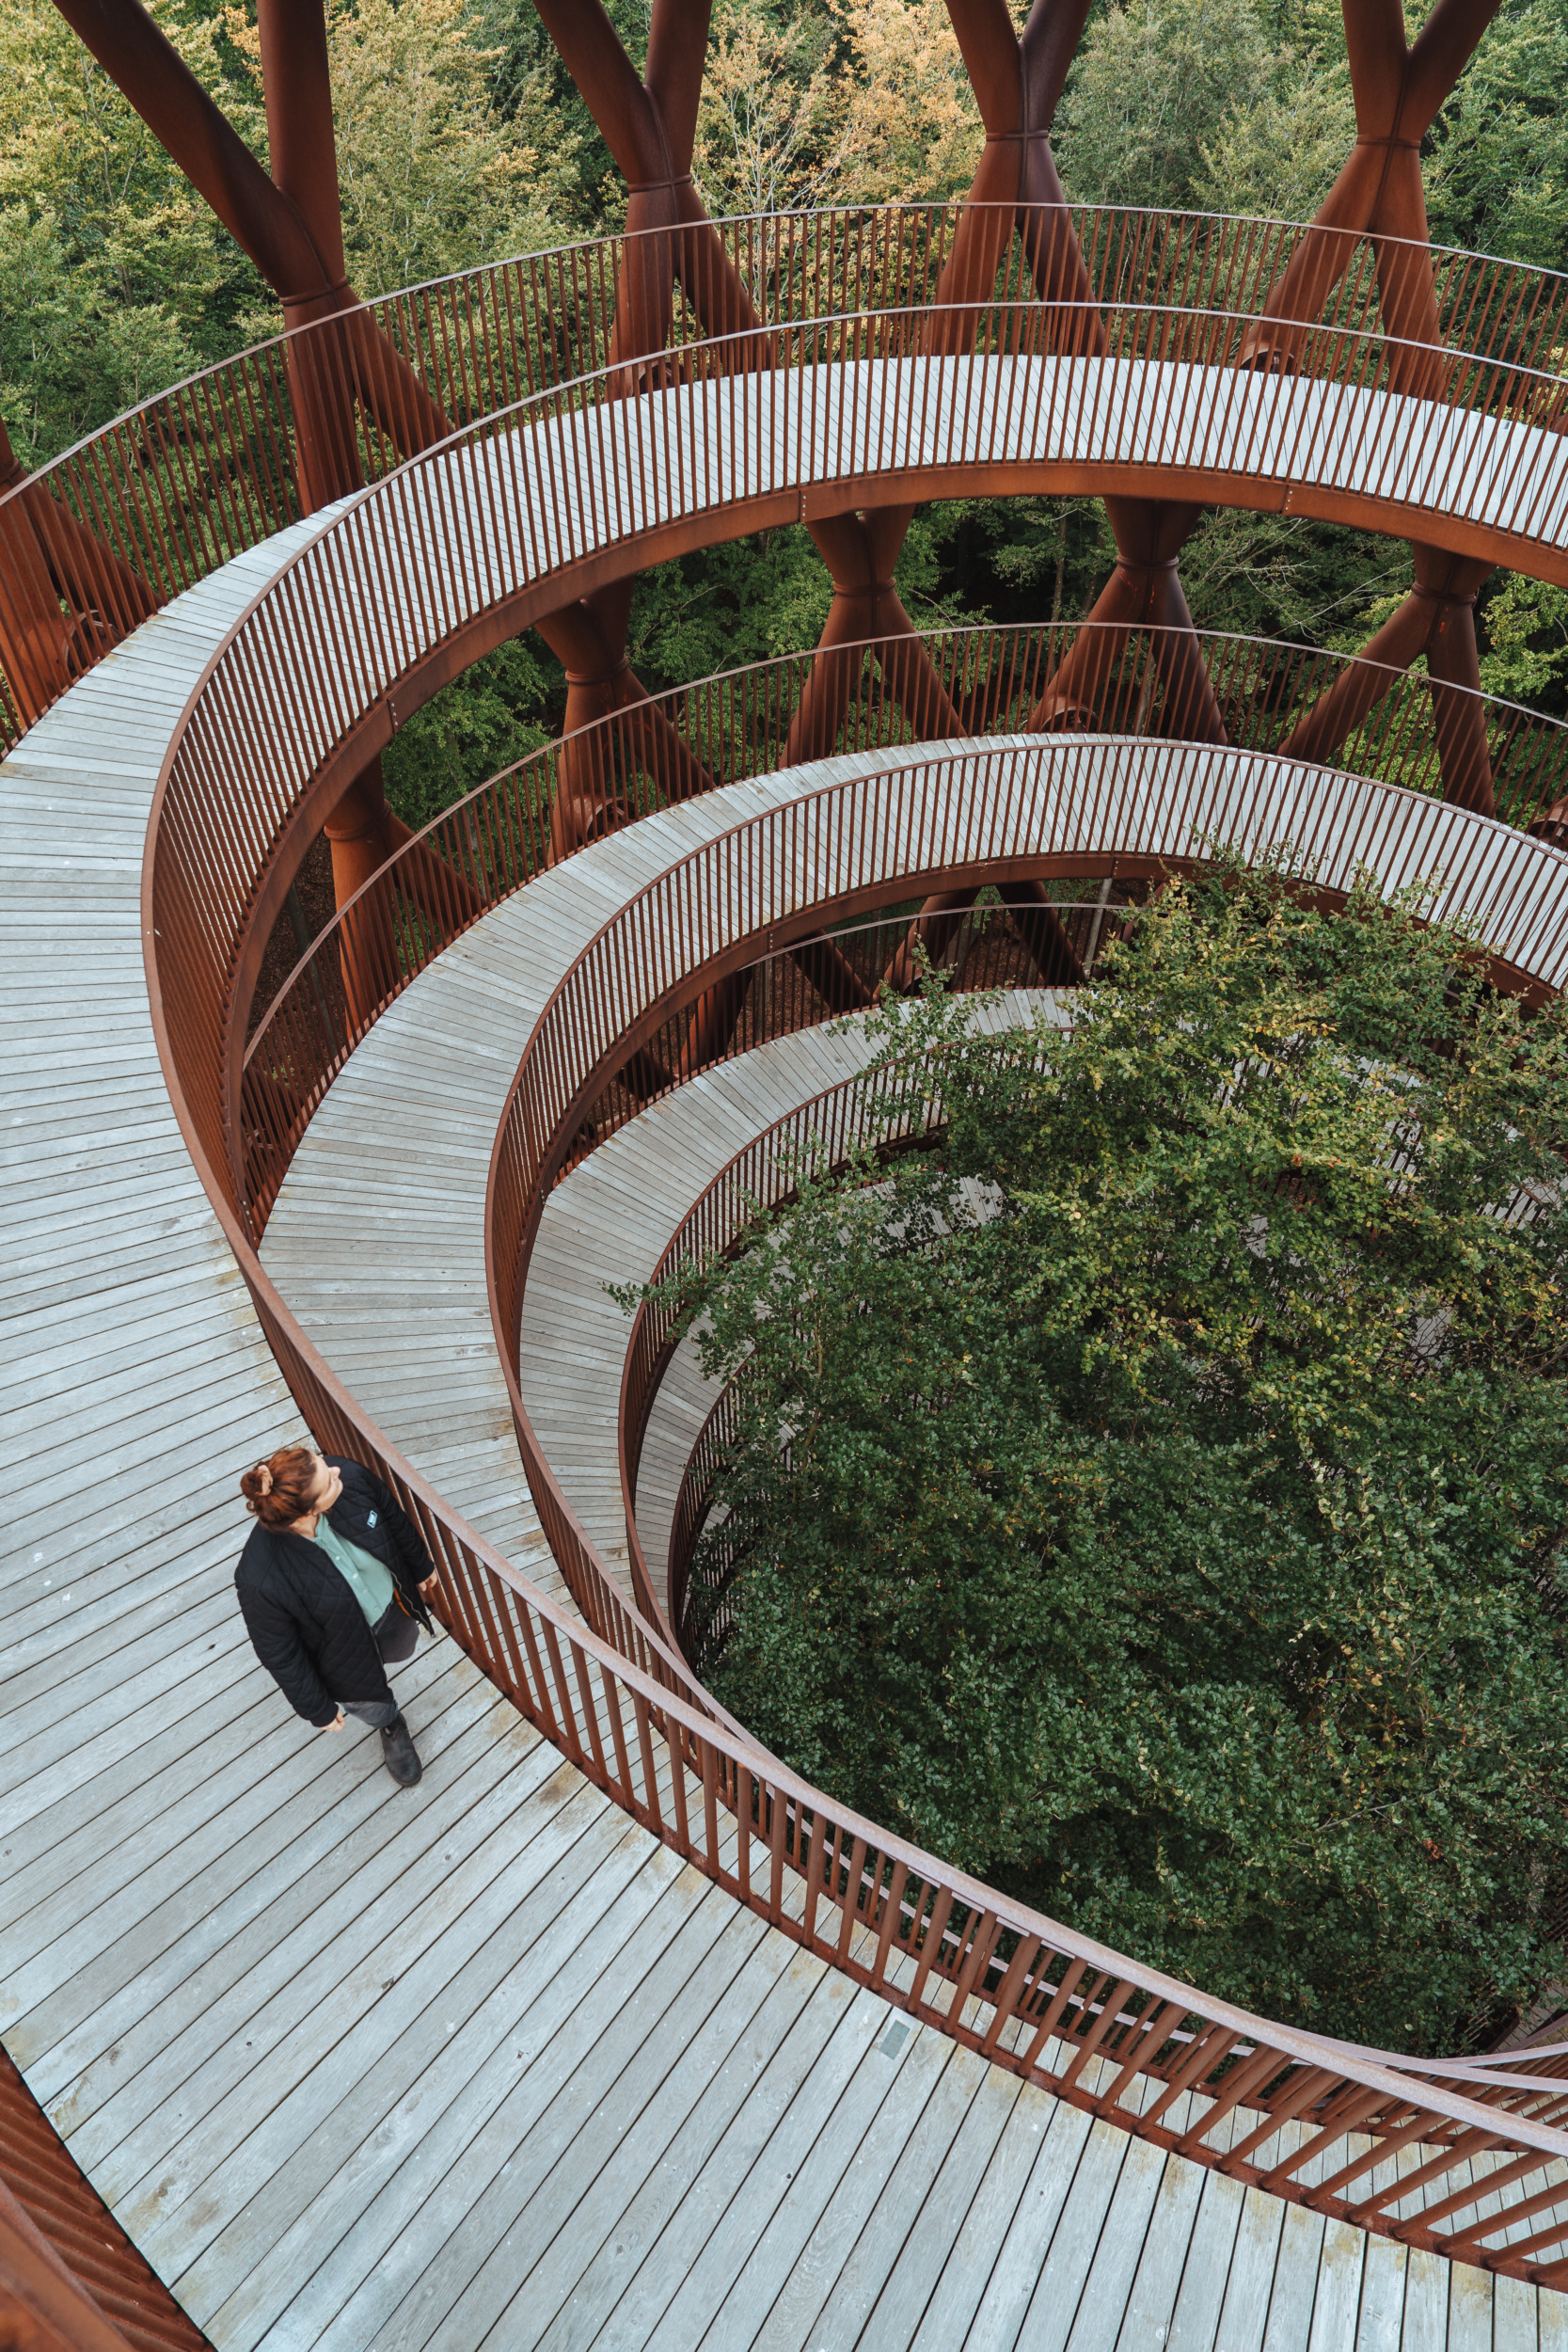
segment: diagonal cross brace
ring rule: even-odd
[[[1440,363],[1433,358],[1440,341],[1419,151],[1422,140],[1470,59],[1501,0],[1440,0],[1413,47],[1406,42],[1402,0],[1343,0],[1346,44],[1356,119],[1355,142],[1311,226],[1264,305],[1263,319],[1248,332],[1242,348],[1243,361],[1293,372],[1308,331],[1346,273],[1363,237],[1372,241],[1384,324],[1399,347],[1389,354],[1389,385],[1403,391],[1429,389]]]
[[[344,275],[322,0],[261,0],[260,14],[270,139],[294,180],[293,191],[270,178],[139,0],[55,0],[55,6],[279,297],[290,328],[341,314],[344,341],[340,356],[318,337],[288,350],[300,437],[300,487],[308,512],[359,485],[360,476],[342,395],[358,396],[397,447],[408,456],[444,437],[451,427],[405,361],[378,331]]]
[[[1419,153],[1421,142],[1476,50],[1501,0],[1440,0],[1414,45],[1407,42],[1401,0],[1343,0],[1347,52],[1356,115],[1356,143],[1242,347],[1243,362],[1293,372],[1309,331],[1347,273],[1363,238],[1372,243],[1382,316],[1389,340],[1388,384],[1405,396],[1430,396],[1440,379],[1442,343]],[[1490,817],[1496,804],[1480,683],[1474,608],[1490,565],[1412,542],[1417,585],[1364,651],[1366,660],[1405,670],[1424,653],[1432,677],[1434,721],[1446,800]],[[1376,677],[1349,672],[1295,727],[1282,749],[1296,756],[1329,760],[1382,697]]]
[[[1011,239],[1019,236],[1046,317],[1046,347],[1071,355],[1097,356],[1106,342],[1090,275],[1074,232],[1049,137],[1054,112],[1088,12],[1088,0],[1037,0],[1020,35],[1003,0],[947,0],[948,11],[985,126],[986,140],[940,277],[921,348],[946,355],[968,349]],[[1176,568],[1176,557],[1200,510],[1156,501],[1120,498],[1106,501],[1120,560],[1089,617],[1114,626],[1092,630],[1068,656],[1029,715],[1030,728],[1092,723],[1101,686],[1135,629],[1150,627],[1169,706],[1182,710],[1185,733],[1222,742],[1224,732]],[[813,680],[790,750],[798,757],[831,749],[852,683],[835,645],[878,634],[910,638],[913,628],[892,585],[892,572],[914,510],[906,506],[841,520],[835,533],[813,530],[833,575],[835,594]],[[890,680],[913,723],[925,732],[968,731],[930,664],[910,652]]]

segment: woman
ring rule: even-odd
[[[258,1522],[245,1545],[234,1581],[254,1650],[298,1714],[318,1727],[342,1729],[348,1712],[380,1732],[386,1767],[399,1786],[414,1786],[422,1771],[412,1739],[389,1688],[385,1668],[413,1655],[420,1625],[432,1629],[424,1599],[434,1591],[437,1574],[417,1530],[385,1485],[369,1469],[351,1461],[296,1447],[280,1449],[243,1475],[240,1489]]]

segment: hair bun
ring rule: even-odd
[[[286,1527],[304,1517],[311,1508],[310,1499],[318,1467],[318,1457],[312,1449],[298,1446],[282,1448],[246,1470],[240,1479],[240,1490],[249,1511],[269,1527]]]

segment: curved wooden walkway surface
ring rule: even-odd
[[[630,1325],[606,1286],[648,1280],[682,1218],[709,1182],[752,1137],[814,1096],[863,1070],[874,1051],[858,1019],[784,1036],[710,1070],[648,1108],[594,1151],[550,1196],[530,1276],[522,1325],[523,1397],[544,1450],[591,1537],[617,1573],[626,1578],[626,1545],[617,1445],[617,1408]],[[355,1274],[354,1205],[338,1180],[341,1170],[363,1161],[372,1129],[386,1135],[384,1097],[358,1083],[357,1057],[321,1111],[279,1195],[261,1254],[292,1308],[363,1404],[377,1396],[379,1422],[407,1456],[446,1491],[459,1491],[464,1458],[450,1452],[448,1365],[464,1398],[469,1431],[500,1426],[515,1459],[506,1389],[493,1347],[481,1351],[475,1335],[487,1319],[482,1222],[489,1142],[479,1120],[466,1179],[456,1165],[461,1142],[449,1121],[405,1120],[385,1190],[372,1174],[363,1206],[403,1229],[408,1191],[421,1188],[428,1248],[414,1254],[410,1275],[441,1282],[441,1304],[433,1315],[411,1313],[391,1354],[378,1343],[379,1279]],[[712,1396],[689,1348],[681,1349],[661,1386],[643,1453],[644,1542],[661,1571],[676,1487]],[[454,1096],[471,1074],[480,1092],[498,1040],[492,1031],[473,1064],[443,1011],[439,1034]],[[1026,1021],[1038,995],[1012,991],[986,1023]],[[523,905],[510,930],[522,963],[537,946]],[[435,991],[412,1016],[413,1035],[429,1041]],[[418,1382],[397,1380],[405,1352],[420,1367]],[[504,1524],[528,1530],[526,1502]]]
[[[9,914],[4,948],[7,1516],[0,2019],[6,2043],[98,2187],[219,2347],[714,2346],[1091,2345],[1555,2345],[1566,2342],[1564,2299],[1360,2233],[1187,2163],[1019,2083],[794,1947],[613,1809],[438,1639],[405,1672],[403,1689],[430,1769],[417,1793],[393,1792],[369,1738],[316,1734],[292,1717],[250,1655],[232,1598],[237,1468],[297,1427],[165,1097],[149,1024],[139,930],[142,840],[160,762],[188,694],[232,619],[323,517],[179,598],[61,701],[0,769],[0,870]],[[540,884],[467,935],[371,1035],[321,1117],[323,1161],[338,1100],[394,1089],[400,1125],[376,1129],[376,1158],[333,1179],[359,1200],[355,1266],[379,1293],[364,1310],[365,1366],[335,1361],[372,1409],[368,1335],[444,1329],[455,1367],[490,1347],[468,1316],[464,1266],[388,1285],[379,1269],[422,1238],[374,1215],[370,1178],[414,1142],[397,1041],[423,1063],[430,1144],[467,1218],[453,1045],[491,1053],[503,1094],[535,999],[492,957],[501,917],[524,911],[539,962],[575,953],[626,883],[592,851],[558,871],[559,927]],[[445,1408],[421,1468],[447,1463],[452,1501],[535,1562],[509,1432],[467,1422],[472,1394],[441,1364]],[[692,825],[726,823],[785,788],[776,780],[656,818],[605,849],[668,863]],[[404,1355],[385,1401],[436,1395],[435,1370]]]
[[[479,1369],[484,1311],[483,1214],[489,1143],[525,1024],[607,916],[607,882],[628,895],[700,841],[831,774],[870,776],[899,755],[863,755],[711,796],[612,837],[530,885],[416,980],[383,1017],[318,1111],[276,1204],[263,1252],[270,1273],[327,1358],[411,1461],[441,1484],[460,1441],[445,1418],[446,1346],[459,1351],[452,1369],[488,1422],[506,1410],[494,1363],[487,1382]],[[604,1280],[646,1271],[692,1198],[743,1141],[803,1097],[850,1073],[853,1032],[784,1040],[722,1067],[642,1115],[594,1154],[555,1193],[531,1264],[525,1310],[524,1382],[575,1506],[608,1536],[620,1537],[614,1413],[626,1324],[601,1295]],[[1339,2227],[1300,2234],[1307,2217],[1282,2209],[1268,2309],[1233,2304],[1225,2333],[1214,2334],[1227,2285],[1205,2233],[1203,2196],[1152,2164],[1148,2195],[1190,2201],[1139,2251],[1109,2252],[1124,2224],[1124,2183],[1145,2161],[1136,2142],[1100,2191],[1074,2176],[1085,2227],[1106,2251],[1080,2305],[1040,2304],[1037,2287],[1026,2328],[1016,2334],[993,2304],[976,2318],[973,2343],[1067,2344],[1154,2341],[1170,2315],[1150,2318],[1143,2304],[1155,2261],[1189,2299],[1174,2341],[1317,2344],[1402,2341],[1397,2312],[1380,2309],[1383,2264],[1392,2259],[1418,2283],[1405,2341],[1463,2342],[1467,2316],[1446,2337],[1447,2319],[1423,2306],[1425,2262],[1411,2269],[1375,2240],[1354,2249]],[[963,2236],[978,2199],[1008,2201],[1015,2152],[1004,2134],[971,2185],[962,2212],[942,2200],[924,2209],[925,2259],[948,2291],[968,2264]],[[362,1242],[366,1225],[398,1232],[408,1363],[385,1359],[376,1336],[388,1308],[382,1279]],[[930,2124],[924,2106],[879,2113],[855,2169],[879,2173],[906,2160],[895,2140],[923,2141]],[[570,1338],[571,1369],[551,1394],[538,1357]],[[879,2304],[864,2342],[904,2343],[903,2323]],[[979,2069],[960,2097],[966,2115],[995,2095],[994,2077]],[[1536,2341],[1543,2299],[1555,2325],[1560,2298],[1542,2298],[1516,2310],[1527,2341]],[[863,2239],[901,2226],[890,2206],[876,2207]],[[1449,2275],[1457,2315],[1479,2289]],[[830,2298],[825,2317],[835,2323],[854,2306]],[[759,2341],[792,2341],[783,2321]],[[1050,2280],[1049,2231],[1037,2249]],[[1002,763],[1020,744],[998,742]]]
[[[521,1348],[525,1404],[544,1450],[591,1538],[619,1575],[628,1575],[616,1414],[631,1325],[606,1287],[647,1281],[691,1204],[746,1144],[815,1097],[865,1069],[875,1051],[859,1016],[772,1040],[732,1062],[718,1065],[648,1108],[604,1142],[556,1188],[546,1210],[524,1305]],[[645,1555],[662,1603],[673,1509],[690,1450],[721,1390],[703,1376],[694,1342],[677,1345],[652,1405],[640,1466],[636,1510]],[[1053,999],[1049,992],[1009,990],[996,1008],[976,1009],[983,1026],[1021,1025]]]
[[[169,790],[199,849],[179,871],[221,940],[255,905],[254,841],[292,836],[298,854],[350,779],[437,682],[541,614],[625,572],[631,546],[643,563],[757,527],[859,508],[879,483],[911,497],[1058,485],[1137,490],[1153,474],[1166,496],[1220,497],[1408,532],[1568,583],[1568,434],[1390,393],[1291,376],[1156,362],[1021,357],[863,361],[730,376],[542,418],[494,418],[411,462],[351,501],[339,527],[304,553],[234,632],[183,723]],[[243,742],[245,842],[213,846],[231,813],[228,777]],[[282,905],[277,873],[268,877],[268,920]],[[388,593],[399,580],[419,583],[413,596]]]

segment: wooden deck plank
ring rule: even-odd
[[[761,2011],[766,1994],[787,1968],[787,1955],[756,1920],[733,1918],[668,2009],[651,2025],[635,2057],[519,2212],[515,2226],[527,2232],[538,2256],[526,2297],[519,2297],[507,2265],[493,2255],[429,2340],[433,2348],[474,2344],[532,2346],[554,2315],[588,2249],[619,2223],[619,2214],[648,2175],[651,2143],[667,2145],[673,2120],[695,2105],[709,2075],[728,2062],[729,2055]],[[590,2213],[582,2213],[585,2182],[594,2183]]]
[[[322,2239],[317,2200],[330,2194],[341,2213],[352,2196],[341,2182],[342,2153],[331,2122],[350,2106],[362,2107],[366,2139],[381,2129],[381,2119],[430,2072],[436,2077],[428,2108],[460,2093],[473,2052],[491,2054],[511,2012],[503,1995],[495,2019],[482,2013],[503,1983],[520,1989],[537,1979],[518,1977],[517,1948],[533,1947],[568,1900],[598,1880],[600,1866],[621,1848],[624,1830],[585,1785],[545,1787],[550,1800],[480,1899],[467,1906],[461,1935],[443,1931],[410,1966],[404,1945],[383,1943],[374,1959],[389,1970],[362,2028],[319,2056],[295,2089],[202,2185],[202,2201],[225,2218],[181,2274],[182,2295],[204,2305],[246,2276],[266,2286],[270,2249],[290,2226],[308,2215],[312,2240]],[[632,1847],[599,1893],[610,1892],[647,1857]],[[267,2293],[276,2309],[291,2293],[291,2273],[272,2274]],[[361,2171],[358,2192],[370,2186]]]
[[[586,1989],[579,1985],[544,2040],[524,2045],[525,2059],[495,2106],[449,2163],[424,2207],[433,2226],[418,2246],[396,2242],[321,2333],[323,2352],[376,2344],[379,2352],[405,2352],[433,2343],[459,2297],[468,2291],[546,2168],[546,2157],[569,2146],[586,2115],[611,2088],[634,2050],[643,2015],[654,2021],[678,1994],[724,1929],[726,1907],[701,1880],[665,1855],[652,1867],[670,1871],[657,1899],[640,1923],[631,1967],[610,1965]],[[485,2292],[502,2301],[520,2282],[502,2262],[489,2272]],[[576,2094],[585,2083],[594,2087],[587,2100]]]
[[[428,2063],[431,2032],[417,2019],[364,2090],[371,2098],[366,2129],[344,2158],[335,2115],[328,2113],[289,2168],[287,2204],[258,2195],[182,2283],[196,2296],[205,2297],[205,2268],[240,2280],[208,2324],[226,2345],[248,2346],[279,2324],[296,2341],[313,2344],[361,2277],[369,2275],[419,2214],[441,2179],[444,2159],[472,2137],[514,2082],[525,2050],[574,2000],[580,1972],[610,1965],[657,1900],[664,1882],[648,1840],[628,1822],[605,1810],[577,1849],[528,1895],[516,1916],[516,1929],[470,1961],[463,1985],[440,2006],[466,2005],[450,2037],[441,2015],[440,2065]],[[314,2186],[308,2204],[295,2192],[296,2167]],[[280,2238],[271,2235],[280,2218],[288,2223]]]
[[[269,1693],[257,1689],[232,1728],[231,1752],[217,1769],[192,1777],[187,1750],[166,1771],[139,1756],[136,1780],[127,1793],[119,1775],[101,1794],[103,1810],[71,1822],[64,1838],[12,1879],[17,1969],[10,1981],[21,1997],[21,1971],[35,1956],[54,1947],[58,1965],[60,1938],[114,1899],[114,1915],[99,1923],[105,1939],[125,1931],[137,1914],[129,1906],[177,1891],[182,1871],[203,1874],[204,1887],[211,1885],[212,1841],[225,1853],[255,1836],[260,1842],[246,1851],[257,1861],[264,1858],[266,1832],[279,1806],[296,1803],[315,1782],[301,1781],[302,1747],[296,1718],[280,1716]],[[400,1673],[398,1691],[410,1704],[441,1676],[440,1657],[433,1648]],[[317,1742],[309,1755],[321,1771],[330,1770],[331,1750]],[[97,1857],[105,1847],[114,1853],[107,1867]]]
[[[823,2330],[847,2345],[855,2341],[863,2298],[845,2276],[867,2225],[887,2191],[890,2176],[907,2157],[927,2181],[930,2168],[958,2135],[965,2102],[947,2079],[952,2052],[934,2036],[896,2034],[896,2019],[878,2029],[805,2158],[797,2165],[782,2197],[699,2341],[706,2347],[783,2340],[796,2344]],[[894,2234],[872,2231],[889,2265],[895,2257],[911,2216],[906,2205]],[[921,2136],[937,2153],[921,2162],[912,2146]]]
[[[652,2239],[603,2327],[607,2341],[643,2346],[659,2339],[691,2347],[786,2189],[801,2152],[810,2146],[885,2017],[885,2006],[817,1963],[799,1957],[792,1964],[808,1972],[812,1995],[782,2034],[743,2104],[704,2158],[684,2175],[680,2201]]]
[[[763,2248],[799,2247],[809,2200],[788,2157],[843,2139],[844,2085],[892,2062],[858,2042],[863,2000],[706,1887],[536,1746],[449,1645],[424,1651],[402,1679],[434,1765],[414,1799],[389,1791],[372,1735],[325,1742],[286,1714],[233,1619],[234,1469],[297,1425],[161,1096],[142,982],[139,890],[147,809],[171,728],[223,628],[327,518],[317,517],[229,567],[150,623],[48,714],[7,768],[0,854],[16,917],[0,961],[0,1060],[15,1116],[0,1144],[0,1222],[12,1272],[0,1417],[8,1516],[8,1804],[4,1864],[27,1899],[0,1928],[8,2030],[79,2144],[155,2210],[149,2239],[238,2344],[423,2342],[487,2305],[498,2344],[518,2312],[569,2328],[592,2310],[607,2341],[680,2340],[672,2264],[692,2325],[705,2328]],[[423,1440],[457,1502],[537,1558],[539,1535],[491,1389],[483,1294],[441,1255],[450,1216],[471,1216],[517,1043],[564,964],[625,896],[702,839],[793,787],[765,779],[641,825],[530,896],[527,921],[470,932],[368,1040],[319,1118],[319,1293],[350,1356],[406,1419],[420,1406],[418,1348],[438,1328],[445,1355],[425,1383]],[[1062,2275],[1094,2240],[1089,2282],[1132,2256],[1113,2226],[1095,2233],[1079,2118],[1019,2138],[1029,2094],[982,2069],[950,2135],[939,2097],[900,2107],[902,2136],[866,2154],[833,2252],[880,2181],[847,2263],[907,2335],[939,2242],[995,2252],[984,2296],[951,2298],[955,2327],[1027,2305],[1039,2275],[1046,2149],[1063,2161]],[[539,1330],[556,1350],[574,1342],[574,1256],[603,1215],[656,1251],[734,1118],[760,1120],[774,1100],[757,1065],[738,1070],[727,1112],[705,1080],[656,1209],[606,1161],[538,1266]],[[425,1125],[385,1193],[385,1230],[430,1259],[410,1289],[415,1346],[388,1343],[398,1283],[362,1279],[363,1205],[333,1120],[360,1081],[368,1116],[416,1104]],[[453,541],[451,597],[522,578],[515,486],[543,449],[519,438],[480,455],[498,479],[494,548]],[[766,411],[771,389],[753,381],[666,405],[687,434],[652,470],[651,496],[689,500],[714,420]],[[576,1481],[601,1475],[614,1414],[587,1369],[559,1381],[562,1461]],[[631,2125],[678,2079],[680,2113],[705,2118],[689,2168],[652,2156]],[[1544,2305],[1466,2272],[1453,2309],[1506,2344]],[[1226,417],[1198,402],[1195,430],[1237,432],[1266,399],[1312,413],[1299,387],[1223,384]],[[400,520],[372,500],[355,528],[415,552],[438,503],[418,475]],[[1462,498],[1495,501],[1497,436],[1470,435],[1449,469]],[[1072,373],[1031,362],[1037,429],[1058,431]],[[586,549],[603,534],[591,480],[547,532]],[[1400,465],[1397,407],[1362,404],[1378,464]],[[841,1041],[814,1034],[800,1045],[801,1084],[843,1068]],[[662,2016],[691,2027],[671,2066],[643,2009],[657,1979]],[[897,431],[909,373],[858,376]],[[409,1964],[383,1983],[341,1904]],[[983,415],[1002,378],[981,370],[942,429]],[[150,1506],[133,1475],[150,1453],[179,1467]],[[618,2201],[649,2233],[628,2271]],[[903,2210],[925,2164],[928,2236]],[[607,1971],[585,1999],[573,1936]],[[938,2074],[950,2097],[977,2061],[948,2056]],[[627,418],[586,424],[610,452]],[[574,2194],[574,2164],[594,2172],[596,2201]],[[1351,460],[1323,438],[1312,460],[1327,470]],[[360,2109],[378,2118],[366,2141],[341,2128]],[[731,2092],[721,2048],[748,2052]],[[446,2150],[433,2201],[424,2158]]]
[[[971,2207],[1018,2112],[1021,2086],[967,2051],[959,2051],[931,2096],[872,2211],[867,2215],[851,2255],[826,2300],[827,2324],[860,2343],[884,2345],[892,2352],[927,2336],[924,2315]]]
[[[295,1785],[277,1846],[213,1856],[197,1901],[165,1893],[156,1879],[121,1936],[53,1990],[14,2029],[45,2097],[81,2136],[86,2160],[92,2161],[137,2122],[144,2103],[161,2096],[188,2065],[173,2047],[187,2031],[200,2048],[205,2017],[215,2034],[217,2003],[231,2000],[224,2031],[231,2029],[234,1988],[270,1964],[272,1947],[303,1920],[325,1937],[330,1917],[321,1914],[319,1868],[347,1845],[362,1867],[399,1832],[398,1817],[387,1814],[373,1735],[352,1734],[309,1734],[314,1770],[300,1788],[303,1738],[279,1776]],[[421,1681],[408,1677],[410,1719],[435,1757],[452,1751],[452,1770],[460,1769],[471,1745],[489,1745],[488,1724],[499,1702],[484,1679],[457,1662]],[[112,2097],[135,2075],[138,2087],[111,2111]]]
[[[1464,2265],[1452,2265],[1449,2273],[1447,2352],[1493,2352],[1494,2282],[1487,2275]]]
[[[1120,2335],[1167,2169],[1173,2159],[1150,2142],[1134,2139],[1129,2144],[1066,2343],[1072,2352],[1113,2352]]]
[[[1090,2119],[1080,2110],[1057,2105],[964,2342],[976,2352],[1009,2352],[1020,2341],[1035,2293],[1085,2156],[1092,2128]]]
[[[747,1967],[768,1972],[768,1989],[758,2009],[721,2066],[709,2068],[702,2080],[688,2081],[682,2070],[682,2088],[692,2106],[661,2105],[646,2121],[652,2134],[651,2163],[591,2260],[538,2340],[543,2352],[584,2352],[622,2332],[611,2327],[610,2314],[683,2196],[689,2181],[701,2169],[797,2024],[822,1974],[771,1932],[767,1946]],[[515,2297],[498,2329],[531,2329],[531,2316],[521,2310]],[[518,2332],[519,2352],[533,2335]],[[563,2249],[560,2265],[563,2274],[568,2263]]]
[[[351,1870],[325,1925],[314,1913],[262,1956],[202,2027],[205,2054],[196,2071],[177,2079],[184,2054],[172,2044],[150,2071],[155,2102],[99,2160],[139,2245],[178,2271],[185,2267],[219,2223],[218,2207],[203,2194],[208,2179],[233,2152],[253,2149],[292,2087],[375,2004],[383,1975],[419,1964],[428,1946],[505,1866],[511,1817],[560,1767],[552,1751],[540,1756],[535,1735],[519,1754],[519,1734],[483,1740],[464,1772],[431,1774],[408,1796],[424,1801],[410,1819],[400,1806],[397,1831],[372,1866]],[[245,2033],[208,2049],[213,2026],[230,2023]],[[115,2119],[97,2119],[104,2140]]]
[[[1031,2298],[1019,2339],[1035,2352],[1059,2352],[1068,2342],[1125,2164],[1132,2148],[1142,2146],[1101,2120],[1093,2122]]]
[[[1196,2217],[1184,2249],[1169,2250],[1170,2280],[1173,2300],[1165,2339],[1167,2352],[1206,2352],[1217,2343],[1245,2195],[1242,2183],[1210,2170],[1202,2173]],[[1159,2258],[1158,2207],[1145,2261],[1150,2265]],[[1188,2169],[1184,2166],[1167,2171],[1167,2184],[1179,2183]],[[1137,2336],[1128,2336],[1124,2352],[1135,2352]],[[1150,2299],[1159,2299],[1151,2270]],[[1135,2287],[1133,2304],[1141,2301]]]

